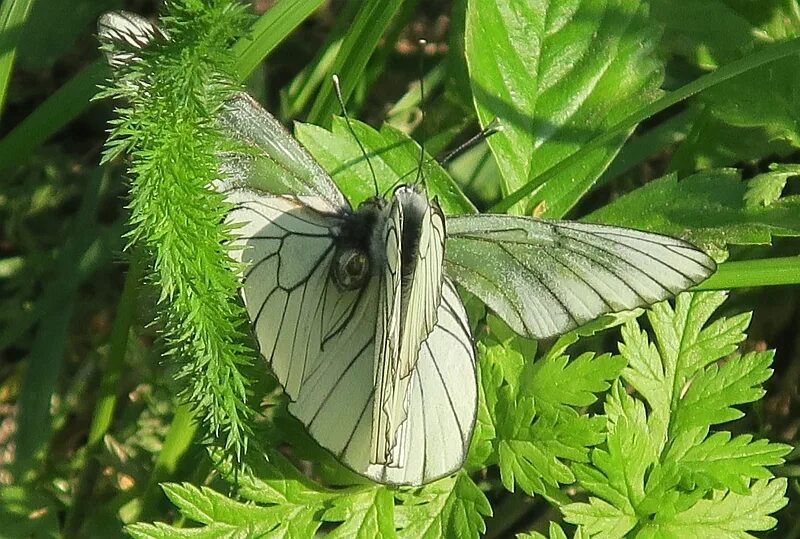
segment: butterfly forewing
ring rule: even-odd
[[[244,144],[242,151],[227,152],[223,157],[222,170],[228,181],[236,185],[245,185],[273,195],[290,195],[316,197],[323,200],[336,211],[348,211],[351,207],[330,177],[274,117],[265,111],[254,99],[244,92],[238,92],[227,101],[218,118],[220,125],[236,140]]]
[[[251,190],[236,189],[227,192],[227,198],[234,206],[227,219],[233,223],[240,223],[238,247],[232,254],[245,265],[243,280],[243,298],[262,352],[289,396],[296,399],[304,380],[320,367],[323,345],[338,338],[342,327],[359,305],[364,306],[363,290],[342,294],[329,279],[330,266],[336,249],[335,240],[342,222],[340,217],[314,208],[310,203],[315,202],[322,208],[326,207],[323,200],[263,196]]]
[[[457,217],[449,220],[446,264],[447,274],[478,297],[498,314],[518,333],[535,338],[551,337],[579,326],[602,314],[648,305],[670,297],[702,281],[714,271],[715,265],[712,259],[690,244],[671,237],[624,228],[563,221],[545,221],[518,216],[484,215]]]

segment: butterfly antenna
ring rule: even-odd
[[[424,102],[425,98],[424,87],[424,78],[423,74],[424,66],[424,54],[427,43],[426,39],[419,39],[418,43],[419,47],[419,66],[420,110],[421,116],[420,125],[424,124],[425,114],[425,109]],[[423,172],[425,150],[424,149],[424,139],[420,141],[420,150],[417,173],[414,183],[425,183]]]
[[[498,132],[502,131],[502,126],[495,117],[489,125],[453,150],[441,157],[434,158],[430,157],[424,161],[423,165],[436,162],[441,166],[445,165],[453,158],[464,151],[472,147],[481,141]],[[403,181],[407,177],[416,172],[419,173],[419,168],[415,170],[413,169],[400,176],[386,191],[386,194]]]
[[[377,177],[372,164],[363,145],[353,129],[345,104],[341,91],[339,78],[337,74],[332,74],[332,80],[337,98],[348,128],[348,129],[358,145],[363,156],[366,161],[371,173],[375,190],[375,196],[377,197],[381,195],[378,184]]]
[[[492,135],[502,130],[502,126],[497,118],[494,118],[487,126],[454,149],[443,156],[437,159],[440,165],[445,165],[455,157],[460,154],[486,139]]]

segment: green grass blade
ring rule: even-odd
[[[3,113],[8,88],[16,54],[17,45],[20,40],[28,15],[33,4],[33,0],[6,0],[0,4],[0,117]]]
[[[85,110],[88,106],[98,87],[106,78],[108,70],[103,61],[98,60],[86,67],[49,97],[0,141],[0,171],[14,167],[26,161],[34,150]]]
[[[692,290],[715,290],[783,285],[795,285],[800,284],[800,257],[796,256],[787,257],[727,262],[720,265],[711,277]]]
[[[80,280],[77,276],[91,273],[88,268],[96,268],[111,261],[111,253],[121,247],[112,243],[120,236],[120,230],[113,226],[111,229],[102,229],[101,235],[84,250],[66,249],[61,261],[78,259],[77,265],[61,264],[64,270],[57,281],[53,283],[53,289],[66,289],[66,293],[61,296],[59,308],[48,311],[40,323],[28,361],[28,366],[18,400],[19,412],[15,469],[15,476],[24,481],[27,472],[31,471],[39,452],[49,441],[51,430],[51,419],[49,412],[52,394],[57,391],[58,381],[62,366],[72,309]],[[91,230],[82,229],[81,233],[86,237],[92,238]]]
[[[343,42],[333,66],[333,73],[339,74],[343,98],[346,102],[357,84],[381,37],[389,26],[393,17],[402,4],[402,0],[367,0],[363,4]],[[307,122],[329,127],[334,114],[340,111],[333,87],[329,84],[323,84],[308,116]]]
[[[234,70],[239,81],[243,81],[274,48],[290,33],[323,3],[323,0],[284,0],[277,3],[259,18],[251,28],[251,33],[238,41],[232,48],[233,56],[237,58]]]
[[[79,481],[74,493],[72,506],[68,512],[64,527],[66,537],[76,536],[85,517],[90,511],[92,496],[100,470],[100,465],[97,453],[103,438],[110,428],[117,402],[117,396],[124,367],[124,360],[128,345],[128,340],[136,309],[139,286],[143,276],[145,264],[143,258],[134,254],[120,299],[110,336],[110,347],[104,375],[103,375],[86,446],[86,453],[83,457],[85,464],[82,470]]]
[[[641,135],[628,141],[608,168],[591,189],[594,190],[640,165],[662,150],[671,145],[684,140],[697,116],[698,110],[694,108],[688,108],[645,132]]]

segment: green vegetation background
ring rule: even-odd
[[[170,184],[148,183],[153,153],[135,155],[138,134],[157,127],[158,110],[135,117],[137,130],[122,132],[120,150],[134,150],[133,175],[127,177],[125,157],[99,167],[114,104],[89,101],[108,76],[94,37],[95,20],[104,11],[122,8],[153,17],[159,8],[151,2],[108,0],[4,1],[0,9],[0,217],[0,349],[0,537],[121,535],[123,523],[163,521],[208,537],[230,534],[304,537],[318,529],[342,535],[461,536],[543,532],[590,537],[748,536],[748,531],[798,538],[796,445],[800,351],[798,307],[800,208],[798,193],[800,7],[789,0],[541,2],[516,11],[514,2],[282,1],[256,20],[222,14],[224,2],[173,2],[172,15],[217,14],[207,26],[230,24],[223,39],[180,43],[231,76],[285,122],[301,119],[295,133],[354,199],[364,195],[358,152],[342,123],[328,75],[339,73],[352,115],[381,131],[357,123],[356,130],[369,149],[386,147],[410,134],[433,155],[449,149],[498,116],[505,130],[456,159],[448,169],[477,209],[586,219],[654,230],[690,239],[727,262],[705,288],[734,289],[727,301],[715,293],[682,296],[675,307],[659,306],[639,326],[625,319],[622,331],[584,332],[540,348],[507,335],[492,318],[480,338],[482,409],[467,471],[420,490],[398,491],[358,483],[321,454],[286,415],[273,381],[235,363],[241,348],[212,368],[180,358],[202,356],[196,349],[177,347],[169,336],[208,332],[207,328],[171,326],[181,306],[181,275],[150,269],[149,255],[162,253],[146,222],[174,204]],[[200,444],[216,433],[233,455],[265,438],[288,442],[290,449],[264,448],[271,462],[253,462],[235,492],[223,478],[236,474]],[[670,366],[671,346],[691,340],[694,365]],[[455,209],[467,207],[444,175],[430,178]],[[414,163],[414,150],[381,158],[397,175]],[[138,524],[127,531],[142,537],[173,536],[177,529]],[[162,210],[128,195],[130,181],[149,190]],[[266,402],[265,420],[250,422],[246,400]],[[663,389],[685,375],[706,393]],[[198,427],[178,392],[200,407],[207,421]],[[123,253],[131,210],[139,246]],[[197,158],[192,165],[213,175],[212,162]],[[425,82],[425,101],[420,104],[419,75]],[[207,389],[219,402],[200,403]],[[659,378],[648,371],[654,363],[664,368]],[[238,24],[252,35],[237,41]],[[417,38],[430,42],[420,55]],[[557,383],[573,381],[573,393]],[[666,445],[651,442],[665,432]]]

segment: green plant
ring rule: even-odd
[[[775,527],[775,513],[787,503],[787,479],[773,476],[792,446],[767,441],[768,431],[749,410],[763,396],[772,368],[772,352],[754,349],[745,337],[753,304],[718,292],[693,292],[653,307],[644,323],[628,315],[609,317],[548,343],[524,342],[492,317],[477,335],[481,394],[478,422],[464,471],[415,490],[366,484],[317,447],[285,410],[285,402],[247,343],[233,267],[222,246],[230,231],[219,224],[227,207],[205,186],[216,176],[216,153],[230,144],[215,128],[215,112],[228,94],[277,46],[321,1],[283,1],[252,23],[227,1],[177,0],[168,4],[163,24],[172,39],[147,49],[106,94],[122,98],[107,160],[130,152],[131,266],[116,316],[99,391],[93,395],[88,441],[61,467],[51,432],[63,432],[74,404],[49,417],[50,395],[81,395],[88,383],[76,368],[68,368],[70,387],[58,388],[71,311],[53,306],[76,303],[77,287],[119,247],[120,226],[94,228],[98,202],[113,205],[100,172],[86,188],[80,216],[65,234],[74,239],[57,253],[58,281],[0,335],[4,348],[35,329],[20,392],[14,487],[3,487],[0,522],[19,534],[32,529],[54,534],[60,524],[53,518],[19,519],[45,506],[49,516],[66,506],[66,534],[113,529],[120,517],[136,537],[251,535],[311,536],[318,529],[342,536],[499,536],[551,520],[550,537],[565,537],[557,515],[575,537],[743,537]],[[416,86],[403,96],[381,95],[382,103],[396,103],[380,130],[356,121],[353,129],[389,182],[416,169],[420,152],[410,133],[431,153],[452,147],[460,134],[498,118],[503,130],[452,162],[448,173],[432,164],[425,169],[428,184],[452,213],[484,207],[556,218],[567,216],[684,236],[726,262],[701,289],[797,284],[800,266],[789,239],[800,235],[800,198],[791,192],[799,141],[793,97],[800,22],[796,10],[782,2],[767,2],[756,12],[736,1],[674,3],[720,25],[696,27],[690,17],[674,17],[673,3],[618,0],[606,3],[553,0],[535,8],[515,9],[516,2],[459,2],[439,8],[450,15],[449,53],[433,57],[423,102]],[[307,66],[285,85],[278,117],[308,111],[308,119],[332,129],[297,123],[294,132],[354,203],[371,194],[368,170],[321,73],[338,71],[351,109],[383,121],[383,108],[369,105],[378,80],[397,71],[414,80],[417,60],[406,69],[390,48],[410,20],[422,20],[416,2],[348,2],[341,21]],[[140,371],[160,361],[130,335],[147,333],[132,319],[143,271],[156,290],[160,334],[177,382],[158,382],[141,414],[129,402],[115,414],[126,353]],[[12,167],[80,109],[100,68],[89,66],[0,140],[0,168]],[[137,486],[128,494],[100,481],[100,465],[133,476]],[[25,222],[35,205],[3,206],[5,223]],[[208,462],[204,449],[192,448],[194,413],[204,440],[219,445]],[[160,484],[182,517],[167,524],[145,524],[168,517],[159,493]],[[191,406],[178,407],[169,429],[170,393],[177,386]],[[12,232],[30,268],[37,249]],[[90,515],[86,500],[95,491],[104,502]],[[28,284],[14,289],[14,299],[35,296]],[[25,276],[6,258],[9,273],[22,284]],[[145,369],[132,377],[150,382],[158,375]],[[54,272],[41,272],[27,280],[48,282]],[[37,200],[19,187],[13,200]],[[612,333],[599,330],[622,325],[618,345]],[[104,449],[103,440],[139,467]],[[471,302],[475,321],[484,318],[482,307]],[[421,124],[414,113],[421,105],[427,112]],[[206,462],[188,471],[180,462]],[[658,163],[666,148],[670,163]],[[653,180],[650,169],[666,172]]]

